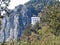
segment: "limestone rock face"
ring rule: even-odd
[[[12,11],[9,17],[8,16],[6,16],[3,19],[1,19],[2,20],[2,29],[0,30],[0,42],[6,42],[12,39],[14,39],[14,40],[18,40],[18,38],[20,38],[21,34],[23,32],[22,30],[24,29],[24,26],[25,26],[26,22],[24,22],[24,17],[26,17],[25,14],[27,10],[26,7],[22,5],[20,6],[19,12],[17,12],[18,11],[18,8],[14,9],[13,12]],[[24,23],[24,24],[23,24]]]

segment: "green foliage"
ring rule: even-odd
[[[41,30],[38,31],[40,36],[41,36],[40,44],[43,45],[60,45],[59,41],[60,43],[60,35],[58,36],[55,35],[50,32],[54,29],[50,30],[52,29],[48,26],[43,26]]]
[[[41,13],[41,21],[47,25],[51,26],[49,27],[53,29],[54,29],[55,33],[53,34],[58,35],[60,32],[60,3],[55,2],[53,5],[47,5],[47,6]]]
[[[31,35],[31,32],[33,32],[37,34],[39,33],[37,32],[40,28],[41,30],[40,23],[37,22],[35,25],[30,25],[32,24],[27,25],[24,31],[24,34],[27,36]]]

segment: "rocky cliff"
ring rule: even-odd
[[[31,22],[31,17],[34,16],[38,16],[38,14],[43,8],[44,10],[44,6],[46,6],[48,1],[49,0],[42,0],[44,1],[40,0],[38,0],[34,1],[36,0],[32,0],[23,5],[16,6],[15,9],[10,12],[9,16],[10,17],[6,16],[2,19],[1,18],[2,22],[2,29],[0,31],[0,42],[6,42],[12,39],[17,40],[19,39],[26,25],[30,24]],[[53,1],[51,0],[48,2],[51,4],[53,4]]]

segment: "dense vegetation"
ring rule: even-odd
[[[40,19],[41,17],[41,23],[36,23],[36,25],[32,26],[31,24],[27,25],[24,32],[21,37],[18,41],[14,41],[12,40],[9,42],[1,44],[2,45],[60,45],[60,2],[56,2],[52,5],[47,5],[39,14]]]
[[[56,2],[52,5],[47,5],[47,7],[43,10],[42,11],[40,14],[42,14],[40,16],[42,21],[44,21],[41,23],[46,23],[44,24],[49,26],[51,30],[54,30],[50,32],[54,33],[55,35],[59,35],[60,31],[60,3],[58,2]]]

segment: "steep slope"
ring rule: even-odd
[[[12,39],[17,40],[18,40],[23,32],[24,29],[26,25],[30,24],[31,22],[31,17],[34,16],[38,16],[38,14],[43,8],[44,10],[44,6],[46,6],[48,2],[48,1],[48,0],[30,0],[30,1],[23,5],[16,6],[16,8],[10,12],[9,18],[8,16],[5,16],[4,20],[3,18],[3,24],[2,22],[3,26],[2,24],[2,30],[0,32],[0,42],[6,42]],[[49,1],[50,4],[53,4],[53,2],[54,1],[50,0]]]

